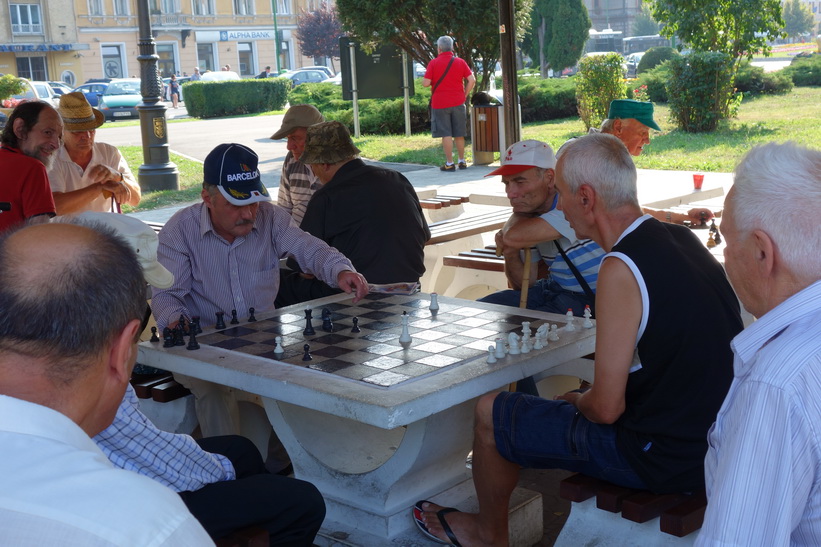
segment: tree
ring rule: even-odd
[[[481,66],[482,70],[477,76],[478,84],[477,89],[486,89],[492,76],[500,54],[498,7],[496,0],[465,0],[459,1],[421,0],[337,0],[339,16],[345,30],[366,48],[380,44],[393,43],[406,52],[416,61],[426,64],[437,55],[436,41],[439,36],[448,35],[454,38],[456,52],[474,68]],[[521,29],[526,30],[532,0],[513,0],[516,17],[517,38],[522,39]]]
[[[0,100],[5,100],[13,95],[22,93],[25,89],[23,81],[17,77],[10,74],[0,76]]]
[[[632,31],[634,36],[645,36],[654,35],[659,33],[659,23],[654,19],[649,6],[647,3],[643,3],[641,7],[641,11],[637,14],[633,22]]]
[[[661,34],[669,38],[675,35],[696,50],[723,52],[738,62],[743,57],[750,59],[758,50],[766,54],[772,50],[767,41],[780,35],[784,24],[781,15],[780,0],[652,0],[651,8],[654,18],[665,26],[660,30]]]
[[[784,32],[789,36],[794,38],[804,34],[812,33],[815,27],[815,23],[813,14],[809,6],[799,0],[786,0],[783,6]]]
[[[529,54],[534,60],[538,57],[542,76],[546,78],[548,67],[558,71],[576,64],[581,57],[592,24],[585,6],[581,0],[535,0],[531,13],[531,38],[529,42]]]
[[[317,10],[310,12],[303,9],[298,17],[296,35],[302,53],[307,56],[314,57],[330,57],[333,70],[333,58],[339,56],[339,39],[342,35],[342,28],[335,7],[329,7],[323,2]]]

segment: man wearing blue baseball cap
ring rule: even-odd
[[[344,255],[321,240],[299,229],[285,210],[274,205],[260,178],[257,153],[242,144],[219,144],[204,161],[202,201],[178,211],[165,225],[159,234],[158,260],[174,275],[175,281],[169,289],[153,289],[152,307],[159,328],[174,327],[182,315],[188,320],[198,316],[203,327],[214,326],[218,311],[230,316],[233,309],[245,317],[253,307],[256,313],[272,310],[279,286],[279,259],[291,254],[303,271],[311,273],[327,284],[353,294],[355,303],[368,293],[368,283]],[[229,389],[206,382],[185,378],[178,378],[196,397],[196,408],[203,436],[240,434],[237,403]]]

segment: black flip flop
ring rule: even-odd
[[[452,545],[455,547],[461,547],[455,535],[445,519],[446,514],[460,511],[457,509],[448,507],[438,510],[436,514],[444,530],[450,541],[450,543],[443,541],[429,532],[422,519],[422,514],[425,510],[421,507],[423,503],[433,503],[426,500],[421,500],[416,503],[412,510],[412,515],[415,523],[419,530],[428,538],[438,543],[446,545]]]

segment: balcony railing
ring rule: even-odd
[[[43,28],[42,24],[12,24],[12,30],[13,34],[43,34]]]

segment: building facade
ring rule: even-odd
[[[140,75],[138,43],[138,17],[136,0],[0,0],[0,73],[9,73],[35,80],[62,80],[72,87],[90,79],[136,77]],[[316,9],[317,0],[147,0],[162,77],[191,74],[195,65],[202,71],[219,70],[226,65],[243,77],[255,76],[266,66],[271,66],[273,72],[315,64],[314,60],[300,55],[296,37],[297,17],[302,9]]]

